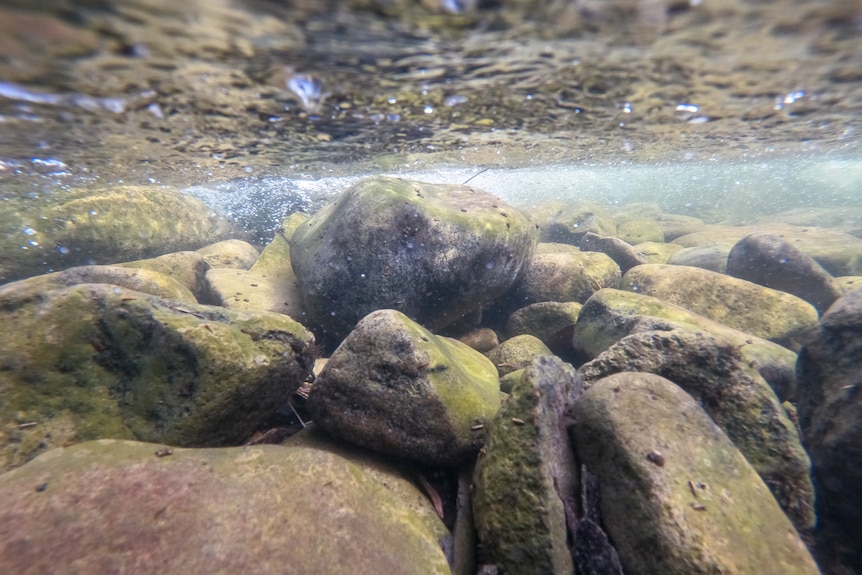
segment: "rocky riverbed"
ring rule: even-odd
[[[0,336],[0,572],[110,572],[403,573],[847,573],[862,569],[858,523],[860,372],[862,368],[862,234],[837,210],[831,227],[805,222],[798,211],[779,213],[752,226],[665,212],[657,204],[563,201],[510,205],[491,189],[375,175],[337,194],[316,213],[288,212],[266,245],[257,245],[209,206],[171,187],[111,187],[66,195],[37,226],[26,211],[8,210],[1,217],[31,229],[42,245],[61,245],[48,262],[39,249],[23,250],[3,261],[0,312],[5,328]]]

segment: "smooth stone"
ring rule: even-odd
[[[696,217],[677,214],[671,214],[663,213],[656,218],[664,233],[664,241],[671,242],[677,238],[685,235],[703,230],[705,225],[702,219]]]
[[[661,242],[665,241],[665,235],[662,226],[655,220],[642,217],[620,221],[617,217],[617,238],[631,245],[650,241]]]
[[[727,271],[729,275],[794,295],[810,303],[822,314],[840,296],[840,292],[834,284],[834,278],[812,258],[779,236],[767,233],[755,232],[744,237],[735,245],[728,256]]]
[[[854,290],[862,289],[862,276],[842,276],[834,278],[834,282],[836,287],[842,295]]]
[[[837,573],[862,572],[862,492],[859,488],[862,483],[862,349],[862,291],[856,290],[844,295],[826,312],[815,329],[811,331],[800,352],[797,367],[799,386],[798,414],[804,440],[812,460],[814,481],[817,491],[817,513],[819,520],[817,536],[817,553],[824,565],[833,568],[827,571]]]
[[[486,357],[459,341],[435,335],[396,310],[379,310],[364,317],[335,351],[312,386],[307,405],[315,422],[324,430],[333,436],[378,452],[431,465],[450,466],[462,464],[477,453],[486,436],[482,426],[496,414],[500,405],[499,381],[496,368]]]
[[[580,251],[579,247],[571,244],[547,242],[539,242],[536,247],[535,254],[554,253],[579,253]]]
[[[583,304],[576,302],[539,302],[519,309],[512,313],[506,322],[504,331],[509,338],[526,334],[537,337],[550,348],[570,347],[572,331]]]
[[[290,240],[291,263],[299,281],[306,312],[330,339],[337,340],[346,335],[363,316],[377,309],[398,309],[416,321],[434,330],[442,329],[501,295],[513,286],[532,256],[538,232],[534,223],[523,213],[488,193],[468,186],[431,184],[387,177],[375,177],[364,180],[348,190],[297,228]]]
[[[304,323],[306,319],[298,286],[296,282],[251,271],[226,268],[212,268],[206,272],[206,301],[212,304],[238,310],[268,311],[284,314]]]
[[[782,346],[726,326],[694,313],[684,308],[646,295],[618,290],[606,289],[598,292],[585,303],[579,316],[572,342],[575,351],[586,360],[593,359],[627,335],[652,330],[669,330],[684,326],[708,332],[735,345],[750,366],[754,367],[770,385],[782,401],[794,399],[796,391],[795,370],[797,354]]]
[[[812,305],[798,297],[737,278],[691,266],[648,264],[633,268],[626,273],[620,283],[621,289],[646,294],[679,305],[699,314],[734,328],[780,344],[791,349],[798,349],[797,337],[804,331],[817,323],[818,314]]]
[[[619,267],[608,255],[597,252],[574,252],[570,253],[540,253],[535,255],[526,267],[519,283],[512,296],[512,300],[520,307],[530,304],[547,301],[584,303],[593,293],[604,287],[618,287],[621,275]]]
[[[689,266],[701,268],[720,273],[725,273],[727,266],[727,258],[734,244],[711,244],[693,247],[682,248],[670,255],[666,263],[672,265]]]
[[[227,237],[231,231],[231,225],[202,202],[175,189],[155,186],[117,186],[103,189],[71,189],[55,196],[56,203],[40,206],[35,214],[28,213],[29,205],[3,212],[11,219],[10,228],[28,231],[0,237],[0,250],[5,255],[0,262],[0,283],[80,265],[111,264],[185,250],[193,250]]]
[[[199,302],[203,292],[205,274],[209,266],[199,253],[192,251],[182,251],[162,255],[157,257],[116,264],[122,267],[148,269],[171,277],[179,282],[189,290]]]
[[[595,382],[575,405],[572,415],[576,424],[571,428],[578,458],[599,479],[603,523],[621,558],[625,572],[643,575],[744,574],[756,573],[765,575],[818,574],[818,569],[794,528],[756,472],[730,440],[693,399],[675,384],[657,375],[629,372],[612,375]]]
[[[571,366],[554,357],[541,357],[530,363],[495,417],[489,424],[488,438],[477,461],[473,477],[475,488],[473,504],[475,522],[482,548],[488,559],[507,574],[517,575],[572,574],[573,570],[572,558],[567,545],[566,505],[574,507],[578,492],[575,460],[564,422],[565,409],[578,390],[580,382]]]
[[[248,270],[255,262],[259,255],[257,248],[245,241],[237,239],[230,239],[205,246],[197,251],[211,268],[228,268]]]
[[[290,246],[290,239],[297,228],[303,223],[307,221],[309,216],[303,213],[295,212],[284,219],[280,228],[274,235],[272,240],[263,250],[257,260],[249,270],[255,273],[264,274],[271,278],[277,278],[294,283],[298,281],[291,265]]]
[[[734,443],[769,487],[779,504],[800,532],[814,528],[814,492],[810,475],[810,461],[803,447],[796,428],[767,382],[745,362],[735,344],[714,335],[689,328],[679,328],[669,331],[647,331],[627,336],[578,370],[586,386],[608,375],[625,371],[635,371],[660,375],[675,383],[692,396]]]
[[[546,242],[578,245],[583,235],[588,232],[593,232],[603,236],[616,236],[616,225],[610,212],[605,208],[594,202],[585,200],[566,203],[540,227],[539,242]]]
[[[54,450],[0,477],[0,573],[134,573],[140,575],[175,573],[203,573],[221,575],[249,572],[262,575],[290,573],[443,575],[451,573],[439,542],[449,535],[422,493],[391,466],[315,446],[297,445],[265,445],[213,449],[183,449],[129,441],[99,440]]]
[[[489,328],[476,328],[456,338],[461,342],[482,353],[486,353],[500,344],[499,339],[495,331]]]
[[[589,232],[582,237],[579,247],[582,252],[599,252],[604,253],[613,259],[618,265],[623,274],[631,268],[648,262],[633,246],[618,238],[600,236],[591,232]]]
[[[58,272],[33,277],[2,285],[3,293],[9,295],[16,292],[22,294],[43,292],[83,284],[105,284],[136,291],[179,302],[197,304],[197,299],[191,291],[172,277],[147,269],[138,269],[121,266],[99,265],[74,267]]]
[[[550,349],[538,338],[528,334],[523,334],[506,340],[486,354],[489,359],[496,367],[501,377],[513,371],[524,368],[533,359],[540,356],[553,355]]]
[[[101,284],[84,284],[47,292],[0,288],[0,320],[16,328],[0,333],[0,364],[5,387],[0,407],[0,471],[18,466],[48,449],[72,442],[101,438],[135,439],[184,446],[234,445],[247,439],[262,421],[274,414],[311,373],[313,336],[291,318],[278,314],[245,312],[162,299],[139,292]]]
[[[646,259],[648,263],[667,263],[671,256],[677,252],[685,248],[672,243],[650,242],[639,243],[633,246],[642,257]]]

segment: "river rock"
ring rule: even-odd
[[[622,220],[621,222],[617,217],[617,236],[620,240],[625,242],[630,245],[651,241],[657,242],[661,242],[665,241],[665,235],[661,226],[657,221],[643,217]]]
[[[834,566],[834,573],[862,572],[862,493],[858,487],[862,482],[862,362],[862,291],[856,290],[843,295],[824,315],[801,349],[797,366],[799,385],[799,420],[806,446],[811,456],[817,496],[818,532],[818,554],[825,565]]]
[[[534,252],[537,235],[536,227],[527,216],[488,193],[468,186],[430,184],[386,177],[373,177],[360,182],[298,227],[291,238],[291,262],[298,278],[306,312],[330,338],[339,339],[348,333],[360,318],[377,309],[397,309],[430,329],[439,330],[494,299],[513,286]]]
[[[574,425],[571,429],[579,460],[598,476],[603,523],[620,556],[625,572],[642,575],[661,574],[818,574],[818,569],[794,528],[756,472],[730,440],[691,397],[673,383],[657,375],[631,372],[615,374],[593,383],[573,408]]]
[[[862,289],[862,276],[842,276],[834,279],[836,287],[842,295],[843,295],[850,291]]]
[[[477,532],[487,559],[508,574],[517,575],[572,574],[574,569],[567,543],[566,505],[573,509],[578,492],[576,465],[564,422],[564,413],[569,403],[580,390],[579,381],[571,366],[554,357],[542,357],[536,359],[527,367],[494,419],[490,422],[487,442],[477,461],[474,473],[475,491],[473,505]]]
[[[206,302],[237,310],[246,310],[269,311],[288,315],[300,322],[305,322],[305,315],[297,282],[276,277],[272,278],[265,274],[240,269],[220,268],[212,268],[206,272]]]
[[[649,264],[633,268],[626,273],[620,284],[622,289],[649,295],[684,307],[704,316],[724,324],[793,349],[798,349],[797,335],[816,324],[818,315],[813,306],[798,297],[740,279],[690,266]]]
[[[694,398],[735,444],[770,489],[781,507],[801,532],[814,527],[814,492],[810,475],[810,462],[795,427],[768,383],[752,368],[745,363],[736,345],[717,336],[687,328],[668,331],[648,331],[627,336],[578,370],[587,387],[606,376],[624,371],[636,371],[660,375],[675,383]]]
[[[585,303],[575,327],[572,344],[576,352],[585,360],[593,359],[624,337],[633,333],[656,330],[666,331],[685,326],[693,329],[710,333],[736,346],[747,363],[759,371],[761,375],[770,385],[782,401],[791,400],[795,397],[795,370],[797,355],[787,348],[729,327],[696,314],[686,309],[649,296],[620,290],[606,289],[598,292]]]
[[[101,284],[86,284],[45,292],[38,290],[26,291],[12,285],[0,289],[0,306],[3,323],[16,327],[0,333],[0,363],[5,387],[0,412],[0,471],[18,466],[47,449],[72,442],[100,438],[120,438],[162,442],[182,446],[235,445],[248,437],[262,421],[276,412],[309,375],[313,361],[311,334],[290,318],[277,314],[239,312],[158,298],[139,292]]]
[[[593,232],[603,236],[616,236],[616,226],[612,216],[607,209],[592,201],[575,201],[564,205],[540,227],[540,241],[578,245],[583,235],[588,232]]]
[[[607,254],[596,252],[572,252],[570,253],[537,253],[528,264],[522,278],[511,297],[514,303],[519,307],[533,303],[548,301],[565,302],[572,301],[582,303],[602,287],[618,287],[621,275],[619,267]]]
[[[646,259],[646,263],[667,263],[671,256],[677,252],[683,250],[682,246],[670,243],[652,242],[645,242],[632,246]]]
[[[489,328],[476,328],[456,338],[461,342],[482,353],[486,353],[498,346],[500,342],[496,332]]]
[[[259,255],[257,248],[247,242],[237,239],[230,239],[214,243],[199,249],[197,251],[211,268],[231,268],[248,270],[255,262]]]
[[[572,333],[583,304],[575,302],[540,302],[518,309],[510,315],[505,325],[505,334],[510,338],[519,335],[527,334],[535,336],[551,349],[570,348]]]
[[[496,368],[486,357],[457,340],[436,336],[398,311],[379,310],[364,317],[334,352],[313,385],[307,405],[315,422],[333,436],[378,452],[431,465],[449,466],[463,463],[478,451],[484,440],[483,424],[495,415],[500,405],[499,381]]]
[[[124,267],[145,269],[157,272],[171,277],[179,282],[189,290],[200,302],[203,292],[205,274],[209,266],[201,254],[191,251],[181,251],[145,259],[117,264]]]
[[[551,351],[540,339],[528,334],[523,334],[508,339],[487,353],[488,357],[496,367],[501,377],[513,371],[524,368],[532,359],[540,356],[553,355]]]
[[[450,573],[440,542],[448,533],[421,492],[395,470],[332,451],[304,445],[266,445],[213,449],[170,449],[163,445],[102,439],[50,451],[26,465],[0,476],[0,573],[134,573],[138,575],[173,573],[233,574],[237,573],[274,574],[292,573],[441,575]]]
[[[638,253],[633,246],[618,238],[600,236],[591,232],[587,232],[581,239],[579,246],[580,250],[584,252],[600,252],[604,253],[613,259],[619,265],[622,274],[632,267],[645,263],[648,263],[645,257]]]
[[[675,252],[669,256],[666,263],[673,265],[696,267],[720,273],[726,273],[728,255],[734,245],[727,243],[725,244],[710,244],[692,247],[682,248]]]
[[[31,213],[32,202],[16,206],[4,206],[4,216],[13,220],[20,234],[0,236],[0,250],[4,255],[0,265],[0,282],[7,282],[24,277],[86,264],[110,264],[184,250],[192,250],[225,238],[231,231],[228,222],[200,201],[172,188],[151,186],[117,186],[104,189],[72,189],[52,197],[52,202]]]
[[[732,276],[795,295],[813,305],[822,314],[841,295],[834,283],[833,277],[812,258],[781,237],[769,233],[755,232],[744,237],[736,244],[729,254],[727,264],[727,273]]]

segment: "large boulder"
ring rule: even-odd
[[[574,250],[569,251],[537,253],[528,264],[521,280],[511,296],[512,303],[518,307],[546,301],[565,302],[570,301],[583,303],[594,293],[604,287],[619,287],[621,274],[619,265],[609,256],[600,252],[583,252]]]
[[[574,406],[572,431],[578,457],[599,479],[602,520],[619,553],[625,572],[643,575],[745,574],[784,575],[796,574],[817,575],[819,571],[798,534],[757,473],[730,440],[695,401],[679,387],[658,375],[629,372],[615,374],[595,382]]]
[[[525,370],[489,427],[488,439],[478,459],[474,474],[475,491],[473,504],[476,527],[487,560],[498,565],[505,573],[515,575],[572,574],[572,559],[567,544],[566,504],[572,509],[578,493],[576,466],[564,423],[564,414],[569,403],[580,389],[577,377],[571,366],[554,357],[536,358]]]
[[[835,566],[835,573],[862,572],[862,493],[859,488],[862,483],[862,291],[856,290],[843,295],[822,318],[801,349],[797,366],[799,386],[799,419],[805,443],[811,456],[817,496],[818,532],[818,554],[825,565]],[[837,569],[840,564],[851,571]]]
[[[622,339],[595,359],[583,365],[579,370],[586,386],[609,375],[625,371],[637,371],[659,375],[675,383],[697,400],[703,408],[735,444],[769,487],[779,504],[801,532],[814,527],[814,492],[810,475],[810,461],[802,445],[796,428],[767,382],[742,359],[737,345],[718,336],[689,328],[678,328],[668,331],[650,331],[633,334]]]
[[[449,535],[422,493],[392,468],[314,445],[268,445],[212,449],[168,449],[162,445],[102,439],[51,451],[22,467],[0,476],[0,572],[11,574],[135,573],[140,575],[172,573],[236,574],[304,574],[311,573],[375,575],[388,572],[415,575],[442,575],[450,573],[440,542]]]
[[[430,184],[386,177],[373,177],[360,182],[298,227],[290,240],[290,258],[299,281],[307,314],[331,338],[337,340],[345,336],[360,318],[377,309],[396,309],[433,330],[445,327],[500,295],[513,285],[533,254],[537,237],[536,227],[527,216],[486,192],[466,186]]]
[[[3,383],[3,400],[0,404],[0,471],[18,466],[45,450],[71,442],[101,438],[127,438],[189,446],[235,445],[247,438],[265,418],[273,415],[310,374],[313,361],[313,336],[292,319],[279,314],[242,312],[163,299],[110,285],[86,284],[51,291],[29,290],[25,281],[0,288],[0,321],[16,329],[0,331],[0,361]]]
[[[463,463],[478,452],[485,438],[484,424],[497,413],[501,402],[497,368],[479,352],[456,340],[435,335],[396,310],[379,310],[363,318],[332,355],[313,385],[307,405],[315,422],[333,436],[381,453],[432,465],[451,466]]]

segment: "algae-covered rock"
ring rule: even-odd
[[[540,356],[553,355],[549,348],[539,339],[529,334],[523,334],[511,338],[503,342],[487,353],[487,356],[496,367],[500,376],[523,368],[533,359]]]
[[[796,428],[767,382],[741,358],[738,346],[718,336],[688,328],[677,329],[669,331],[647,331],[627,336],[578,370],[587,387],[603,377],[625,371],[637,371],[659,375],[675,383],[692,396],[734,443],[770,489],[781,507],[800,531],[810,530],[815,525],[814,492],[810,475],[810,461],[802,445]]]
[[[636,218],[626,219],[617,223],[617,236],[620,240],[632,245],[645,242],[663,242],[665,239],[664,231],[660,223],[655,220],[641,217],[643,218]]]
[[[795,340],[801,332],[817,323],[818,314],[812,305],[793,295],[719,273],[688,266],[649,264],[633,268],[627,272],[620,283],[621,289],[632,291],[651,296],[682,306],[704,316],[734,328],[783,345],[792,349],[799,347]]]
[[[248,270],[255,262],[259,255],[257,248],[247,242],[237,239],[230,239],[205,246],[197,251],[211,268],[231,268]]]
[[[300,322],[305,322],[305,315],[302,304],[302,300],[297,283],[282,277],[272,277],[258,272],[227,268],[212,268],[206,272],[206,302],[233,309],[269,311],[288,315]]]
[[[571,338],[571,331],[576,323],[583,304],[575,302],[540,302],[523,307],[510,314],[505,326],[505,333],[509,337],[525,334],[533,335],[550,347],[557,347],[557,339],[562,332],[565,336],[564,343],[566,347],[570,346]]]
[[[618,265],[622,273],[626,272],[631,268],[648,262],[633,246],[620,238],[612,237],[605,237],[588,231],[581,239],[579,247],[582,252],[599,252],[604,253],[613,259]]]
[[[489,328],[476,328],[456,338],[461,342],[482,353],[485,353],[499,345],[499,339],[495,331]]]
[[[564,422],[564,414],[569,402],[579,391],[579,381],[571,366],[554,357],[542,357],[534,360],[525,370],[489,427],[488,439],[476,464],[474,475],[475,492],[473,504],[477,532],[487,558],[509,574],[573,574],[572,559],[567,544],[566,506],[573,507],[578,492],[575,462]]]
[[[606,254],[598,252],[578,252],[567,253],[537,253],[529,263],[512,297],[520,306],[547,301],[565,302],[570,301],[582,303],[602,287],[618,287],[621,275],[619,266]]]
[[[711,333],[736,346],[747,363],[759,371],[781,400],[791,400],[796,396],[795,370],[797,355],[790,350],[772,342],[753,336],[698,315],[682,307],[649,296],[618,290],[606,289],[598,292],[585,303],[579,316],[572,342],[575,350],[586,360],[594,358],[624,337],[633,333],[656,330],[668,330],[683,326]]]
[[[496,368],[483,355],[457,340],[436,336],[398,311],[380,310],[365,316],[334,352],[314,384],[308,399],[308,407],[315,422],[333,436],[378,452],[434,465],[458,465],[476,453],[484,442],[483,424],[495,415],[500,405],[499,381]]]
[[[817,496],[818,531],[817,536],[817,554],[825,566],[835,567],[830,571],[837,573],[862,572],[862,493],[859,488],[862,477],[862,368],[862,291],[856,290],[844,295],[832,306],[806,340],[800,352],[797,367],[799,383],[799,420],[806,446],[811,456]]]
[[[306,445],[268,445],[213,449],[174,449],[168,453],[161,445],[102,439],[51,451],[0,478],[0,573],[115,573],[130,571],[140,575],[169,573],[256,574],[311,573],[376,575],[382,573],[426,575],[450,573],[445,556],[437,542],[448,534],[419,490],[394,471],[345,454]]]
[[[225,238],[230,230],[228,223],[200,201],[171,188],[148,186],[117,186],[100,190],[74,189],[56,196],[56,203],[35,208],[27,204],[17,211],[8,206],[2,217],[21,232],[17,235],[0,235],[0,249],[5,254],[0,266],[0,283],[32,275],[84,264],[108,264],[196,248]]]
[[[299,323],[279,314],[241,312],[162,299],[131,290],[99,284],[84,284],[48,292],[0,288],[1,322],[17,327],[0,333],[0,356],[4,385],[3,400],[0,404],[0,470],[18,466],[46,449],[75,441],[109,437],[155,441],[184,446],[234,445],[248,437],[264,418],[274,414],[311,372],[313,337]]]
[[[589,231],[603,236],[616,236],[616,225],[607,209],[591,201],[576,201],[564,205],[540,227],[540,241],[578,245],[583,235]]]
[[[170,276],[143,268],[136,269],[123,266],[102,266],[95,265],[74,267],[58,272],[33,277],[3,285],[3,292],[7,297],[16,292],[22,294],[34,293],[82,284],[107,284],[185,303],[198,303],[195,295],[186,287]]]
[[[595,382],[574,406],[572,432],[578,458],[599,478],[602,518],[609,536],[615,545],[626,573],[649,574],[814,574],[820,573],[800,538],[760,477],[724,433],[686,392],[658,375],[630,372],[615,374]]]
[[[272,240],[264,249],[252,267],[250,271],[267,275],[272,278],[279,278],[296,283],[297,279],[291,264],[290,247],[290,239],[297,228],[309,218],[305,213],[295,212],[284,219],[281,226],[274,235]]]
[[[376,177],[360,182],[296,229],[290,241],[291,263],[299,281],[307,314],[332,338],[338,339],[347,334],[360,318],[377,309],[396,309],[431,329],[440,329],[502,294],[514,284],[532,255],[537,237],[535,226],[525,215],[486,192],[465,186],[429,184],[394,178]]]
[[[682,248],[672,254],[668,257],[666,262],[654,262],[657,263],[665,263],[680,266],[688,266],[700,268],[720,273],[726,273],[728,256],[734,244],[726,243],[720,244],[709,244]]]
[[[169,276],[182,284],[200,301],[204,284],[204,277],[209,265],[199,253],[190,251],[181,251],[146,259],[116,264],[125,267],[146,269]]]
[[[678,245],[670,243],[654,242],[644,242],[633,246],[647,261],[647,263],[667,263],[671,256],[680,250],[685,249]]]

